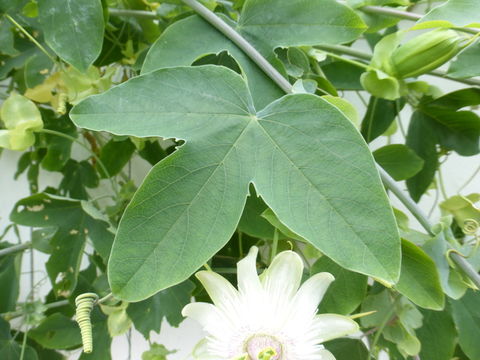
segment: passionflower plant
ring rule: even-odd
[[[252,247],[248,255],[237,264],[238,290],[227,280],[213,271],[200,271],[196,275],[210,296],[214,304],[198,302],[189,304],[183,308],[183,315],[199,321],[207,335],[205,342],[207,359],[238,360],[331,360],[336,358],[321,345],[323,342],[356,332],[358,328],[357,323],[348,317],[335,314],[317,314],[317,308],[329,285],[335,278],[329,273],[318,273],[308,279],[300,287],[304,265],[299,255],[292,251],[281,252],[274,258],[268,269],[258,276],[256,266],[258,248]]]

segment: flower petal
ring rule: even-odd
[[[219,274],[211,271],[201,271],[196,273],[196,276],[200,281],[206,290],[213,302],[223,314],[225,320],[229,320],[232,324],[239,323],[242,318],[242,309],[238,291],[234,288],[232,284]]]
[[[257,273],[256,265],[256,261],[258,252],[258,248],[255,246],[253,246],[246,257],[237,263],[237,268],[238,288],[241,294],[245,294],[254,293],[258,293],[262,291],[262,287]]]
[[[302,261],[299,255],[292,251],[285,251],[280,253],[275,257],[267,270],[261,275],[261,280],[269,298],[273,300],[284,299],[288,300],[292,298],[300,285],[304,266]]]
[[[215,306],[211,304],[207,303],[199,302],[187,304],[182,310],[182,315],[193,319],[199,323],[204,329],[212,325],[222,324],[222,320],[221,316]]]
[[[329,286],[335,279],[331,273],[325,272],[316,274],[303,283],[299,290],[295,296],[294,301],[294,307],[301,310],[303,312],[311,314],[311,313],[315,313],[325,293]]]
[[[320,314],[315,317],[313,325],[309,334],[314,337],[317,342],[320,343],[336,338],[345,336],[356,332],[359,328],[357,323],[348,317],[335,314]]]

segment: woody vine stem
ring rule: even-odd
[[[181,0],[187,5],[193,9],[194,11],[227,37],[235,44],[256,64],[287,94],[293,93],[293,88],[291,84],[243,37],[214,13],[198,2],[194,0]],[[379,173],[383,183],[407,208],[429,234],[432,235],[432,225],[428,219],[427,215],[417,206],[413,200],[409,197],[399,188],[395,182],[383,169],[379,168]],[[472,281],[476,286],[480,288],[480,276],[473,268],[466,259],[456,252],[450,252],[450,256],[454,262]],[[444,241],[446,241],[441,233],[440,235]]]

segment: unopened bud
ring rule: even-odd
[[[428,72],[442,65],[454,57],[463,48],[462,44],[465,38],[461,36],[455,31],[447,29],[437,29],[418,36],[412,39],[394,50],[391,56],[391,67],[392,75],[398,78],[402,78],[415,77]]]

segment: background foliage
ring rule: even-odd
[[[260,52],[293,87],[288,95],[235,44],[181,1],[115,0],[0,0],[0,150],[22,152],[16,173],[1,176],[27,177],[31,195],[16,202],[0,241],[0,359],[60,359],[77,352],[82,340],[74,317],[76,296],[89,291],[104,297],[92,313],[94,351],[79,358],[110,359],[111,339],[135,328],[148,340],[152,331],[159,332],[163,318],[176,327],[183,320],[180,311],[192,298],[207,300],[207,296],[191,274],[205,264],[235,282],[235,264],[254,244],[261,248],[260,272],[278,250],[292,249],[301,254],[308,266],[306,275],[329,270],[336,278],[319,310],[349,315],[375,311],[359,319],[363,333],[356,338],[335,340],[325,344],[339,360],[367,360],[386,352],[390,359],[479,359],[480,296],[475,284],[450,256],[454,252],[463,256],[478,274],[479,193],[466,193],[446,194],[442,182],[441,164],[453,153],[471,158],[472,180],[478,173],[480,121],[476,108],[480,103],[480,48],[476,39],[480,26],[480,4],[476,0],[420,1],[396,0],[348,0],[345,4],[330,0],[290,0],[202,1]],[[377,163],[417,202],[428,192],[435,192],[442,216],[426,234],[410,224],[413,216],[392,207],[377,171]],[[38,296],[33,280],[27,300],[19,302],[20,267],[24,256],[47,253],[46,271],[52,290],[46,297]],[[463,87],[453,92],[434,87],[424,73],[458,82]],[[143,160],[152,168],[141,185],[132,180],[131,164]],[[160,344],[153,343],[142,359],[165,359],[171,353]],[[58,173],[60,180],[56,187],[39,188],[39,175],[43,172]],[[354,92],[366,106],[359,110],[344,98]],[[31,227],[31,239],[20,239],[18,228]],[[402,143],[391,143],[393,133],[402,133]],[[385,147],[371,145],[379,137],[387,139]],[[411,109],[410,120],[400,118],[402,109]]]

